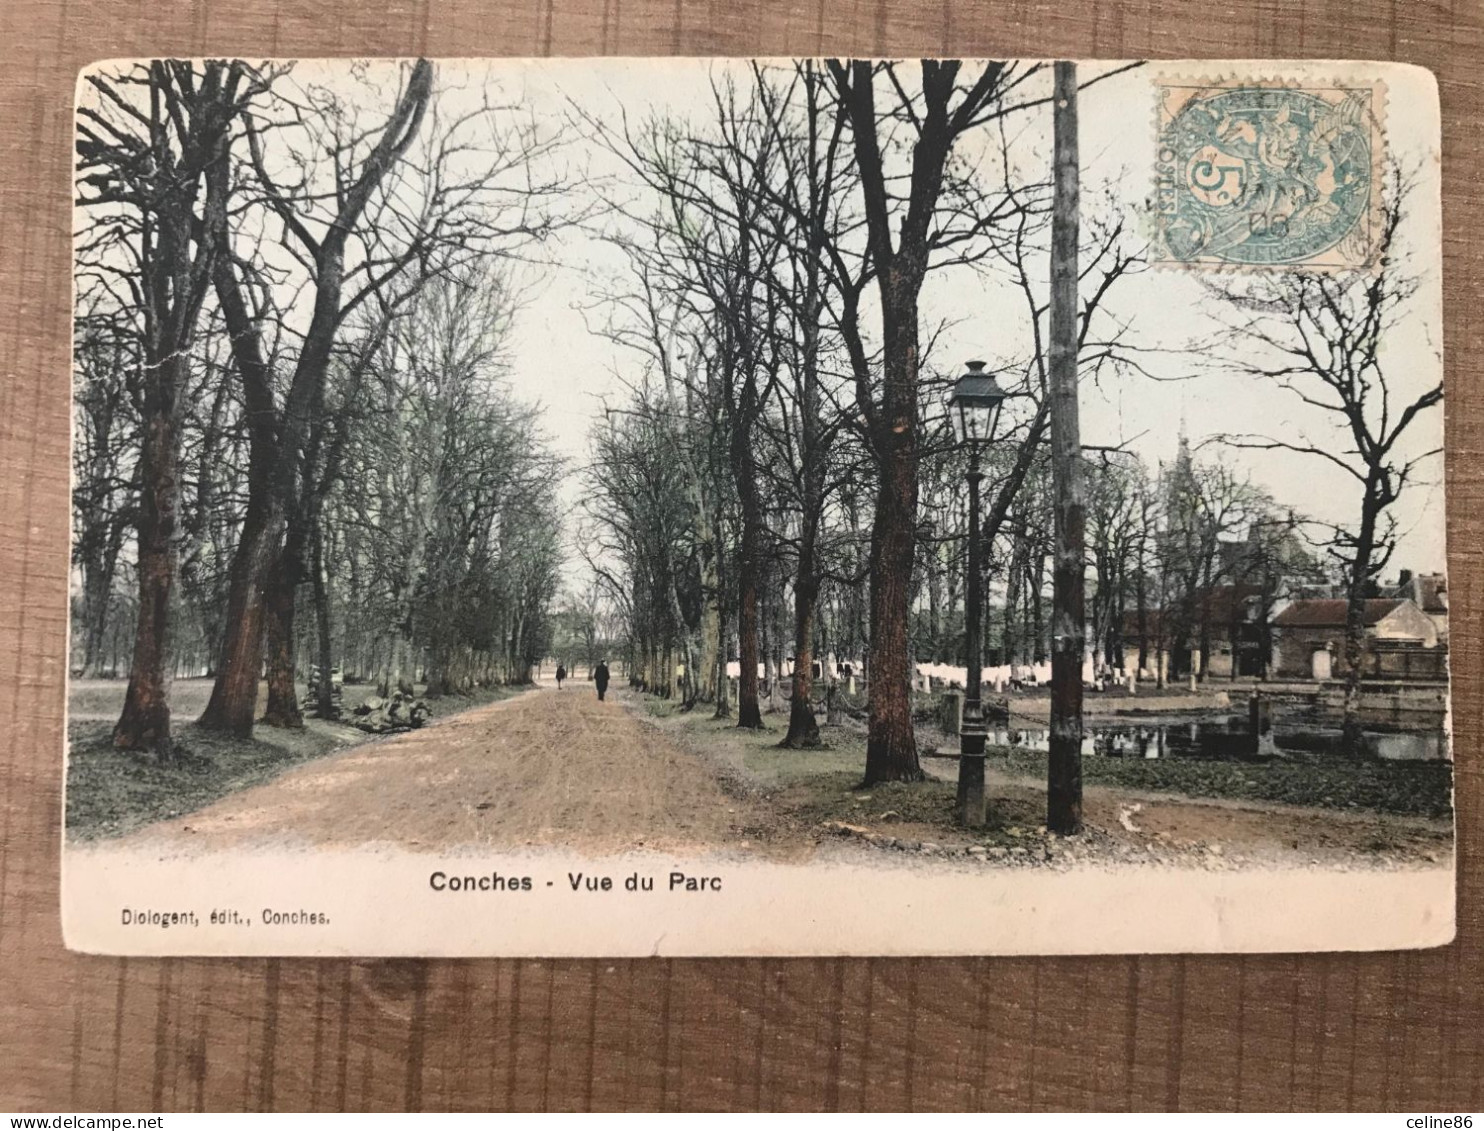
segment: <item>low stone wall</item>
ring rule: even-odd
[[[1084,699],[1084,717],[1104,717],[1135,714],[1165,714],[1227,710],[1232,707],[1233,697],[1226,689],[1191,695],[1167,696],[1143,694],[1105,698],[1089,694]],[[1025,719],[1050,720],[1050,697],[1043,699],[1009,699],[1010,716]]]

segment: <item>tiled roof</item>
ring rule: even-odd
[[[1273,623],[1277,627],[1344,627],[1348,602],[1343,599],[1305,599],[1292,602],[1275,617]],[[1364,600],[1364,624],[1372,627],[1404,603],[1402,599],[1377,598]]]

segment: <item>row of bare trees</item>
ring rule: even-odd
[[[80,669],[97,671],[112,617],[134,616],[128,693],[113,739],[120,748],[170,752],[170,682],[181,658],[175,632],[190,625],[215,683],[200,726],[248,736],[258,715],[260,678],[268,677],[267,724],[300,726],[304,644],[323,672],[343,664],[387,687],[409,686],[419,670],[436,694],[492,678],[521,679],[544,650],[545,617],[555,594],[559,543],[549,495],[555,470],[532,419],[500,386],[501,358],[513,305],[508,260],[558,223],[547,206],[561,186],[532,173],[552,146],[540,125],[483,92],[446,97],[429,62],[329,72],[233,60],[104,66],[86,75],[77,139],[78,240],[76,565],[81,579]],[[114,596],[126,571],[138,587],[132,606]],[[330,679],[320,679],[321,711],[331,711]]]
[[[1014,123],[1050,111],[1050,70],[1023,63],[829,61],[715,73],[704,109],[615,122],[593,113],[585,124],[627,172],[611,195],[612,237],[630,268],[611,288],[609,333],[636,357],[594,437],[585,543],[597,578],[628,624],[634,676],[641,685],[730,713],[727,661],[738,661],[738,725],[756,728],[767,705],[757,672],[773,695],[793,660],[786,746],[817,745],[815,660],[864,656],[870,676],[867,782],[918,777],[909,677],[917,659],[960,657],[966,532],[963,452],[952,443],[941,404],[958,359],[929,359],[938,329],[921,303],[931,279],[973,287],[979,274],[1022,301],[1016,324],[983,327],[999,379],[1012,393],[986,456],[985,558],[999,612],[985,620],[987,653],[1009,663],[1046,660],[1058,635],[1047,604],[1054,571],[1050,293],[1052,162]],[[1156,471],[1122,450],[1084,449],[1083,550],[1063,567],[1087,578],[1086,636],[1095,661],[1120,668],[1131,645],[1139,667],[1165,677],[1159,657],[1181,654],[1192,671],[1210,671],[1214,635],[1235,635],[1235,599],[1217,608],[1208,595],[1227,586],[1261,627],[1284,587],[1338,588],[1357,610],[1385,560],[1383,514],[1429,453],[1401,443],[1403,433],[1442,393],[1423,388],[1402,401],[1376,347],[1417,289],[1399,265],[1390,239],[1406,208],[1398,183],[1386,189],[1387,233],[1380,270],[1341,276],[1282,274],[1239,282],[1208,297],[1219,335],[1183,364],[1275,379],[1306,400],[1314,433],[1338,434],[1340,445],[1234,436],[1194,459],[1184,444]],[[1189,346],[1141,340],[1120,299],[1143,269],[1142,246],[1116,192],[1093,190],[1077,208],[1075,290],[1062,304],[1074,378],[1086,388],[1151,378],[1150,358]],[[1342,462],[1358,481],[1358,521],[1325,528],[1261,491],[1229,465],[1234,444],[1282,446]],[[1080,75],[1083,91],[1114,73],[1107,69]],[[1351,631],[1356,688],[1361,629]]]
[[[501,387],[502,352],[515,302],[512,264],[535,241],[602,208],[605,233],[627,266],[607,287],[608,334],[633,360],[596,428],[580,537],[594,585],[567,596],[560,646],[592,658],[620,635],[598,609],[620,616],[634,679],[759,727],[792,659],[787,746],[817,745],[815,661],[863,656],[870,674],[867,781],[918,778],[909,681],[917,658],[958,652],[966,549],[962,450],[953,443],[941,403],[960,358],[936,358],[932,287],[992,288],[1001,299],[983,320],[983,346],[1010,398],[985,454],[983,556],[1001,611],[986,619],[987,644],[1004,659],[1044,659],[1055,636],[1045,605],[1056,556],[1052,370],[1086,388],[1145,379],[1149,358],[1172,344],[1141,342],[1125,301],[1145,263],[1120,195],[1085,191],[1062,240],[1063,288],[1052,349],[1052,156],[1029,122],[1052,116],[1051,68],[1032,63],[838,60],[715,70],[703,103],[638,119],[575,106],[570,130],[622,171],[575,194],[554,172],[552,124],[494,100],[495,83],[454,91],[428,63],[296,68],[234,60],[108,66],[88,73],[77,122],[76,668],[94,673],[125,652],[130,690],[114,737],[122,748],[170,749],[170,679],[188,653],[216,678],[203,726],[250,734],[265,671],[268,723],[297,726],[304,655],[393,688],[424,678],[435,692],[521,676],[551,647],[560,537],[549,487],[557,472],[531,415]],[[1200,356],[1293,392],[1313,436],[1228,436],[1227,445],[1288,450],[1341,467],[1356,481],[1357,521],[1336,523],[1326,539],[1350,601],[1349,702],[1358,702],[1362,606],[1397,539],[1390,509],[1432,453],[1411,432],[1442,395],[1390,373],[1381,345],[1422,285],[1400,250],[1406,195],[1400,179],[1386,187],[1380,269],[1343,275],[1259,275],[1210,290],[1219,336]],[[1210,617],[1198,595],[1237,578],[1219,546],[1241,530],[1273,542],[1255,557],[1293,571],[1295,518],[1212,458],[1151,473],[1125,452],[1084,449],[1088,634],[1104,661],[1120,659],[1132,610],[1139,651],[1209,651]],[[1124,68],[1083,68],[1081,91]],[[725,674],[739,661],[735,705]]]
[[[631,266],[612,294],[611,335],[638,354],[626,399],[612,405],[594,438],[592,525],[595,565],[629,615],[641,681],[664,692],[675,669],[693,673],[683,692],[729,713],[724,670],[735,625],[739,726],[761,725],[760,663],[776,690],[785,654],[793,662],[788,746],[817,745],[814,668],[822,654],[867,655],[871,682],[867,781],[920,777],[910,700],[914,613],[924,578],[943,616],[939,579],[961,576],[964,454],[954,446],[940,402],[952,376],[927,364],[919,299],[930,273],[998,272],[1023,294],[1033,342],[1001,368],[1015,395],[992,449],[986,542],[1001,542],[1028,479],[1044,474],[1049,415],[1044,279],[1050,175],[1028,176],[1009,152],[1005,119],[1046,103],[1036,66],[830,62],[715,77],[705,114],[612,124],[593,116],[592,131],[627,170],[630,193],[609,202],[622,218],[613,237]],[[1088,296],[1077,318],[1084,377],[1130,364],[1120,325],[1104,316],[1106,295],[1141,262],[1117,221],[1087,226]],[[776,628],[785,592],[790,606],[786,633]]]

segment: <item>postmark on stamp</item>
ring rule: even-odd
[[[1371,267],[1377,257],[1384,146],[1380,122],[1384,88],[1378,83],[1300,83],[1235,79],[1207,82],[1159,79],[1154,198],[1153,203],[1159,263],[1192,268],[1350,270]]]

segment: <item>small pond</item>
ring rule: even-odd
[[[1135,758],[1189,758],[1228,761],[1258,761],[1247,716],[1234,714],[1188,720],[1162,719],[1086,719],[1083,743],[1083,756]],[[1366,755],[1387,760],[1439,760],[1449,758],[1448,739],[1441,726],[1421,725],[1413,729],[1368,723],[1361,734]],[[1301,712],[1275,717],[1272,734],[1279,752],[1297,757],[1336,755],[1341,751],[1341,732],[1337,720],[1320,720]],[[1049,750],[1048,730],[990,724],[989,744],[1041,751]]]

